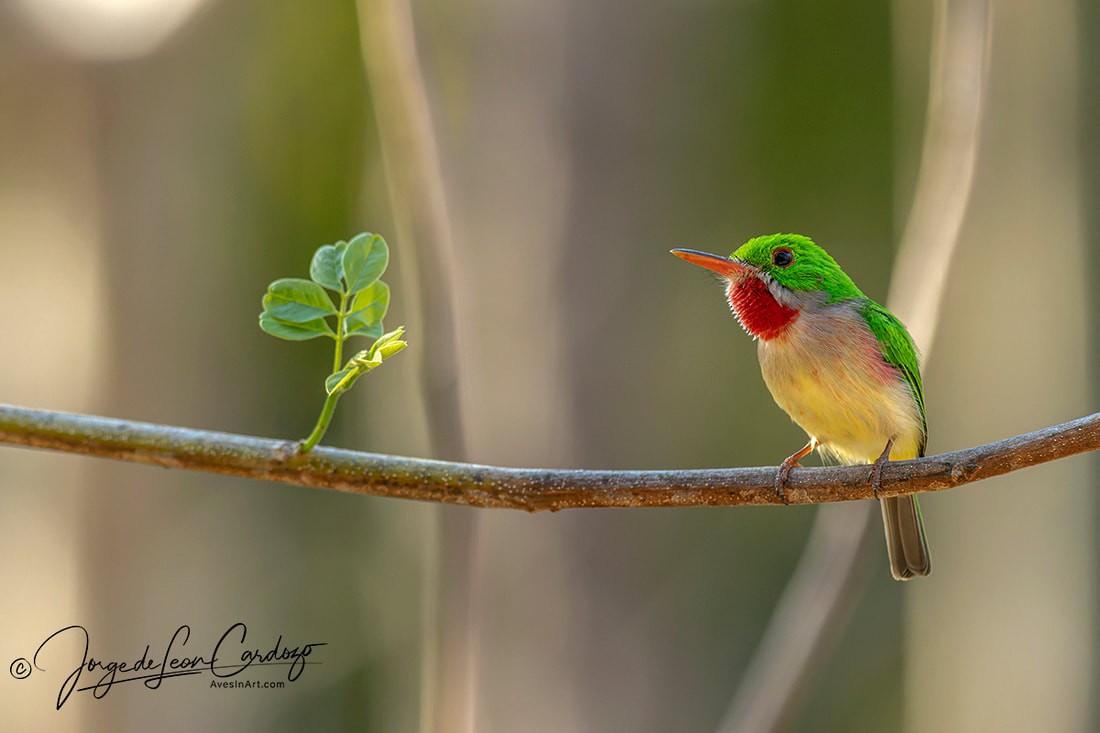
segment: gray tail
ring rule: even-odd
[[[908,580],[916,576],[928,576],[931,571],[931,562],[918,502],[915,496],[903,496],[882,499],[881,502],[891,573],[895,579],[901,581]]]

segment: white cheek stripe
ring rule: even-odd
[[[794,309],[800,309],[802,305],[797,299],[792,291],[774,280],[774,278],[767,273],[761,273],[760,276],[763,280],[772,296],[783,306]]]

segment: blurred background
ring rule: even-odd
[[[755,353],[710,276],[667,255],[673,245],[727,253],[749,237],[781,230],[807,234],[826,247],[870,297],[884,301],[921,168],[934,33],[949,3],[695,1],[419,2],[413,17],[451,232],[445,253],[403,242],[393,154],[384,160],[381,101],[364,44],[393,3],[271,0],[7,0],[0,5],[0,402],[280,438],[301,438],[313,427],[330,358],[326,344],[277,342],[255,326],[261,296],[273,278],[304,275],[315,247],[370,229],[388,238],[393,302],[386,326],[407,325],[411,348],[343,399],[326,445],[521,466],[647,468],[775,465],[805,441],[763,388]],[[243,620],[254,643],[327,641],[301,679],[283,690],[211,690],[207,678],[167,681],[159,691],[121,685],[100,701],[81,692],[55,712],[60,670],[0,680],[0,704],[12,730],[718,731],[815,520],[814,507],[573,511],[541,515],[438,507],[0,447],[0,662],[28,656],[52,632],[73,623],[90,629],[93,656],[135,658],[187,623],[202,646]],[[1087,731],[1098,727],[1097,460],[1078,456],[923,500],[936,573],[907,585],[891,581],[877,528],[839,636],[784,715],[783,729],[801,731]],[[925,375],[931,453],[970,447],[1092,413],[1096,408],[1100,206],[1100,7],[1086,1],[994,1],[985,106],[972,186]],[[455,359],[438,352],[457,395],[450,436],[433,423],[432,344],[455,340]]]

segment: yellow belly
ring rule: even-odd
[[[869,463],[880,455],[892,437],[894,441],[890,459],[914,458],[919,455],[923,425],[919,409],[902,375],[883,361],[876,339],[858,316],[850,311],[838,309],[831,313],[803,314],[782,338],[759,342],[758,354],[765,383],[778,405],[828,453],[845,463]]]

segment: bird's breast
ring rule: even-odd
[[[902,374],[884,359],[877,340],[854,306],[839,304],[812,312],[804,311],[781,338],[759,341],[758,352],[764,379],[777,404],[828,452],[849,463],[868,462],[880,455],[890,437],[896,438],[892,458],[917,457],[922,436],[923,424],[917,404]]]

